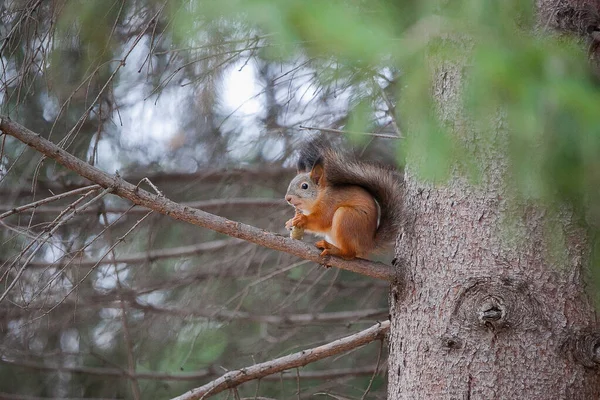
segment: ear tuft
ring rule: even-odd
[[[312,169],[310,173],[310,177],[313,182],[315,182],[315,184],[320,185],[322,186],[324,174],[324,170],[322,165],[320,164],[316,164]]]
[[[323,164],[323,152],[327,147],[322,139],[312,139],[301,147],[299,151],[299,157],[297,163],[297,173],[307,172],[311,171],[314,167],[319,164]]]

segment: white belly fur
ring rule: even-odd
[[[308,230],[306,231],[309,232],[314,235],[318,237],[322,237],[328,242],[333,245],[337,247],[337,245],[336,243],[329,235],[321,233],[315,232]]]

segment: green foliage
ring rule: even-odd
[[[228,342],[227,338],[219,330],[217,324],[205,323],[190,325],[179,331],[177,338],[165,353],[158,366],[159,370],[174,373],[181,371],[194,371],[213,364],[221,357],[226,347]]]
[[[119,21],[119,16],[122,12],[123,3],[118,1],[88,0],[80,0],[66,3],[57,22],[56,33],[54,37],[55,43],[50,57],[49,72],[53,82],[53,90],[58,91],[65,98],[74,90],[81,90],[80,84],[90,79],[97,80],[106,79],[111,71],[108,62],[112,59],[115,45],[114,38],[114,30]]]
[[[464,1],[442,3],[434,2],[404,2],[400,7],[378,1],[374,10],[366,3],[345,1],[329,2],[248,2],[238,4],[237,11],[247,12],[248,20],[276,35],[275,44],[300,43],[309,56],[335,58],[339,69],[351,70],[358,66],[374,69],[390,61],[402,71],[399,114],[406,126],[406,140],[400,144],[402,157],[424,179],[442,182],[458,170],[475,179],[501,156],[510,161],[506,177],[521,200],[534,200],[546,205],[569,203],[584,215],[592,225],[600,225],[600,220],[589,220],[600,213],[596,204],[600,188],[600,170],[597,156],[600,152],[600,91],[592,78],[582,43],[566,37],[558,37],[536,31],[534,10],[530,3],[518,1]],[[461,75],[465,84],[464,88],[445,88],[449,93],[432,93],[432,67],[440,70]],[[348,124],[348,130],[367,130],[368,115],[373,112],[373,105],[359,100]],[[461,109],[439,112],[457,95],[463,99]],[[508,132],[508,142],[496,142],[498,128]],[[267,11],[264,18],[255,18],[257,8]],[[465,132],[474,126],[478,136],[473,137]]]
[[[309,1],[253,1],[220,7],[222,13],[234,10],[267,31],[277,35],[276,44],[301,43],[309,56],[335,58],[342,68],[353,68],[357,62],[374,69],[386,60],[399,60],[404,87],[400,95],[402,116],[410,127],[403,154],[416,163],[418,172],[426,179],[448,178],[452,167],[474,156],[479,164],[487,158],[470,150],[451,132],[458,128],[440,120],[431,96],[431,74],[426,67],[436,63],[465,64],[460,73],[465,76],[467,85],[464,91],[464,109],[454,116],[474,123],[481,136],[490,135],[500,126],[511,134],[508,147],[498,149],[511,159],[511,177],[523,198],[579,201],[591,198],[598,188],[597,155],[600,148],[599,115],[600,94],[590,76],[581,44],[572,40],[539,34],[534,31],[534,10],[529,3],[517,1],[502,2],[465,0],[441,6],[433,1],[416,3],[406,2],[399,6],[379,2],[373,11],[367,3],[340,1],[333,2]],[[365,102],[359,102],[348,125],[351,130],[367,130]],[[390,21],[401,21],[406,29],[399,32]],[[452,39],[438,41],[438,33],[443,36],[451,35]],[[486,138],[480,136],[476,141],[486,142]]]
[[[365,136],[358,134],[361,132],[367,132],[370,127],[370,116],[372,108],[370,102],[365,99],[361,99],[351,110],[347,126],[348,131],[353,133],[349,135],[350,139],[356,142],[363,142],[366,140]]]

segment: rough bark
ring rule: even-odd
[[[600,343],[594,333],[596,321],[593,307],[586,297],[581,280],[581,256],[577,241],[573,239],[567,265],[559,264],[548,258],[542,230],[544,214],[530,210],[521,222],[521,242],[511,241],[499,231],[502,227],[501,214],[503,193],[496,191],[477,192],[459,183],[436,190],[409,179],[407,186],[408,207],[414,215],[410,228],[400,242],[398,257],[406,261],[405,284],[393,291],[391,305],[392,326],[390,336],[389,399],[463,398],[468,399],[597,399],[600,395],[600,376],[597,370],[596,349]]]
[[[407,168],[405,201],[406,225],[397,245],[398,275],[402,284],[393,288],[390,298],[391,314],[388,399],[600,399],[600,375],[598,371],[598,349],[600,345],[596,313],[584,286],[586,247],[583,232],[572,225],[568,213],[556,217],[534,207],[513,208],[502,179],[505,167],[500,153],[487,155],[490,167],[484,184],[476,188],[457,177],[443,187],[433,187],[417,180]],[[434,67],[434,90],[443,120],[456,122],[461,114],[456,101],[462,74],[457,66]],[[568,246],[562,253],[549,245],[545,228],[549,218],[555,218],[563,230]],[[511,215],[518,228],[507,232],[506,215]],[[495,140],[502,141],[502,135],[499,131]]]

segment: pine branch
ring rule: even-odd
[[[124,255],[113,260],[109,259],[100,260],[96,259],[78,259],[73,264],[77,267],[88,267],[96,265],[104,265],[117,263],[138,264],[172,258],[179,258],[191,256],[209,252],[216,251],[246,243],[245,241],[233,239],[214,240],[193,245],[162,249]],[[51,262],[40,260],[28,262],[30,267],[62,267],[72,263],[72,259],[79,257],[78,251],[71,254],[66,254],[58,260]],[[146,214],[149,211],[145,210]]]
[[[306,130],[317,130],[328,133],[332,133],[344,135],[354,135],[352,134],[365,135],[375,137],[391,139],[402,139],[402,137],[393,135],[379,133],[369,132],[346,131],[335,129],[319,127],[304,126],[300,125],[298,128]]]
[[[287,206],[283,199],[260,198],[229,198],[225,199],[217,199],[179,203],[188,207],[203,209],[202,210],[251,207],[252,209],[261,208],[270,209],[276,207],[280,207]],[[0,204],[0,220],[14,214],[18,214],[33,208],[36,215],[45,214],[53,214],[60,213],[64,208],[64,206],[39,206],[42,204],[54,201],[61,198],[81,193],[91,187],[85,186],[84,187],[68,192],[46,198],[36,202],[19,206],[12,206],[4,204]],[[126,211],[130,214],[143,214],[147,212],[147,209],[141,208],[136,208],[129,210],[125,207],[107,206],[102,208],[102,212],[122,214]],[[92,207],[81,212],[80,214],[98,214],[98,209]]]
[[[171,400],[196,400],[203,399],[221,392],[227,389],[235,387],[247,381],[258,379],[289,369],[301,367],[324,358],[344,352],[367,344],[373,341],[383,338],[389,329],[390,321],[384,321],[365,330],[327,344],[310,349],[305,350],[286,356],[238,370],[232,371],[209,383],[198,388],[193,389],[182,395]]]
[[[388,308],[382,309],[370,309],[354,311],[348,311],[298,314],[280,315],[260,315],[249,312],[235,311],[223,309],[217,310],[204,309],[204,310],[158,306],[144,304],[134,301],[131,307],[137,309],[148,312],[171,315],[178,315],[185,318],[194,317],[202,317],[220,321],[239,320],[243,320],[281,325],[286,324],[334,323],[348,323],[368,318],[372,319],[379,318],[386,318],[389,312]]]
[[[100,187],[97,185],[90,185],[92,186],[87,186],[67,192],[48,197],[38,201],[16,207],[9,207],[0,205],[0,211],[6,211],[0,215],[0,219],[3,219],[11,215],[20,213],[29,209],[33,208],[39,210],[40,206],[44,204],[58,200],[66,197],[83,193],[90,190],[98,189]],[[57,214],[63,211],[65,207],[57,207]],[[80,213],[86,212],[85,210],[81,210]]]
[[[48,140],[5,117],[0,116],[0,130],[6,134],[14,137],[83,177],[105,188],[110,188],[114,194],[157,212],[185,222],[204,227],[227,235],[245,240],[276,250],[285,252],[314,262],[347,270],[378,279],[392,281],[396,278],[392,268],[384,264],[358,259],[348,261],[335,257],[321,257],[319,251],[305,243],[248,225],[211,214],[200,210],[187,207],[172,201],[163,196],[152,194],[123,180],[118,176],[112,176],[84,162]]]
[[[181,186],[187,184],[219,184],[232,181],[255,182],[258,184],[271,181],[275,181],[291,177],[295,170],[292,168],[273,166],[268,166],[261,170],[256,168],[210,169],[192,173],[153,173],[145,176],[157,185],[167,184],[171,185],[178,184]],[[86,180],[82,179],[67,179],[54,182],[47,182],[39,183],[35,186],[35,190],[47,190],[53,192],[78,189],[89,184]],[[24,196],[32,193],[32,183],[28,183],[24,185],[15,186],[8,188],[0,188],[0,196],[9,195],[16,196]],[[138,174],[132,174],[123,177],[123,179],[133,182],[138,182],[145,177]]]
[[[167,381],[177,381],[181,382],[192,381],[196,381],[219,375],[220,369],[215,366],[197,370],[189,373],[180,373],[174,374],[158,372],[137,372],[132,375],[124,369],[100,367],[71,366],[60,364],[51,364],[15,359],[11,361],[0,359],[0,363],[9,366],[42,371],[46,371],[50,373],[63,372],[78,374],[128,379],[133,378],[140,380]],[[299,374],[300,379],[329,380],[342,377],[368,375],[373,374],[376,369],[375,365],[363,367],[332,369],[313,371],[300,371]],[[282,373],[282,374],[266,376],[261,379],[265,381],[296,380],[299,377],[294,373]],[[4,398],[0,393],[0,399]]]
[[[70,366],[59,364],[39,363],[22,360],[17,358],[10,360],[0,359],[0,363],[7,365],[50,372],[65,372],[99,376],[144,380],[186,381],[189,381],[201,379],[216,375],[216,370],[210,368],[197,370],[192,373],[173,374],[152,372],[137,372],[133,374],[124,369],[100,367]]]
[[[11,281],[6,287],[4,291],[0,296],[0,303],[4,300],[12,289],[17,283],[28,265],[39,250],[43,248],[43,244],[47,242],[60,227],[74,217],[79,211],[88,207],[112,191],[111,187],[106,189],[82,206],[75,208],[79,202],[83,201],[88,196],[95,192],[94,188],[74,202],[68,207],[41,233],[34,240],[29,243],[6,269],[6,271],[0,279],[0,283],[4,279],[13,266],[17,264],[29,249],[33,248],[28,258],[22,264]]]
[[[15,394],[3,392],[0,392],[0,399],[5,400],[56,400],[56,397],[44,397],[25,395]],[[64,400],[114,400],[114,398],[100,398],[92,397],[76,398],[71,397],[67,398],[64,398]]]

